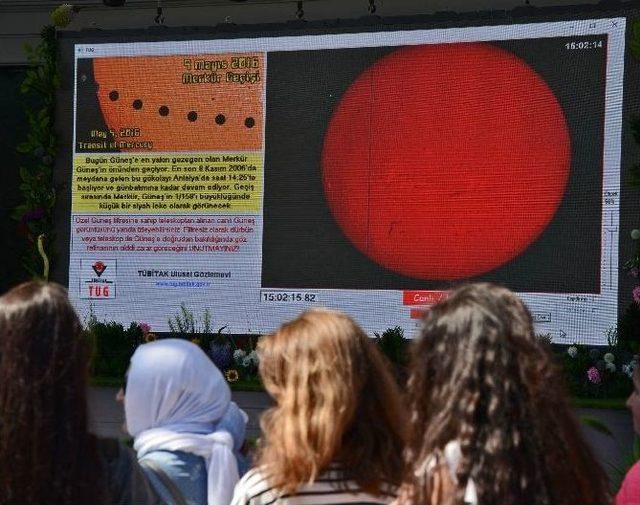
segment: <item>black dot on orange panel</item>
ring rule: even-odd
[[[142,109],[143,105],[143,104],[142,100],[138,99],[137,99],[133,101],[132,105],[135,110],[139,110]]]
[[[109,99],[112,101],[116,101],[119,99],[119,95],[118,91],[114,90],[109,93]]]
[[[247,128],[252,128],[255,126],[255,122],[254,118],[250,117],[249,117],[247,118],[246,118],[244,123]]]
[[[216,124],[221,125],[223,125],[226,121],[226,117],[222,114],[218,114],[215,119]]]
[[[158,112],[160,116],[168,116],[169,114],[169,108],[166,106],[164,105],[160,107]]]
[[[187,115],[187,119],[191,122],[193,122],[197,120],[197,113],[194,111],[190,111]]]

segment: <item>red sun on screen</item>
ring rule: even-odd
[[[419,279],[453,280],[483,274],[516,257],[537,239],[552,219],[564,195],[571,165],[571,143],[564,112],[550,88],[532,68],[509,51],[483,43],[414,46],[403,48],[379,60],[356,79],[339,102],[328,125],[322,153],[322,176],[326,199],[338,225],[354,246],[375,262],[395,272]]]

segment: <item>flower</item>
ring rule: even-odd
[[[640,239],[640,229],[633,229],[630,234],[632,239],[635,240],[636,240]]]
[[[634,370],[636,367],[636,362],[632,361],[627,364],[622,365],[622,372],[628,376],[630,378],[634,377],[633,376]]]
[[[606,370],[612,372],[612,373],[616,372],[616,365],[612,362],[607,362],[606,365]]]
[[[149,324],[145,323],[139,323],[138,325],[143,334],[145,335],[151,332],[151,327]]]
[[[259,363],[259,358],[257,352],[254,350],[252,350],[249,354],[248,356],[253,364],[257,366]]]
[[[590,382],[594,384],[600,384],[601,380],[601,377],[599,372],[597,368],[595,367],[591,367],[587,372],[587,377]]]
[[[640,273],[640,269],[637,267],[633,267],[629,269],[628,274],[632,277],[636,278],[639,277]]]
[[[151,342],[157,340],[157,337],[154,333],[150,332],[145,334],[144,335],[144,339],[146,343]]]
[[[235,363],[240,364],[246,355],[245,351],[241,349],[236,349],[233,353],[233,359]]]
[[[251,359],[250,356],[245,356],[242,361],[242,366],[247,367],[251,366],[253,364]]]
[[[231,383],[235,382],[239,380],[239,374],[237,370],[233,369],[228,369],[224,374],[227,381]]]
[[[640,285],[634,287],[633,292],[632,290],[633,299],[635,303],[640,305]]]
[[[571,346],[567,349],[567,353],[571,358],[575,358],[577,356],[578,352],[578,350],[576,346]]]
[[[615,357],[613,353],[607,352],[603,357],[604,361],[608,363],[612,363],[615,361]]]

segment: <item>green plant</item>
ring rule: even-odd
[[[619,321],[617,330],[618,346],[635,353],[640,352],[640,306],[636,303],[633,302],[628,305]]]
[[[630,450],[628,450],[624,456],[622,464],[619,467],[613,466],[613,468],[615,475],[614,489],[618,489],[622,483],[623,480],[629,470],[636,462],[640,460],[640,439],[636,436]]]
[[[189,308],[183,302],[180,306],[180,311],[172,317],[168,317],[168,325],[172,333],[178,333],[187,336],[194,336],[198,334],[211,334],[211,314],[209,309],[205,309],[201,319],[197,319]],[[226,327],[222,327],[218,331],[219,334]]]
[[[613,479],[613,489],[619,489],[622,481],[631,467],[640,459],[640,439],[634,436],[634,441],[630,450],[622,447],[620,445],[614,434],[606,424],[598,419],[588,416],[582,416],[580,419],[581,423],[612,439],[617,444],[620,451],[623,455],[623,460],[621,464],[617,465],[609,461],[605,463],[612,469]]]
[[[631,28],[633,29],[631,31],[632,35],[631,40],[629,46],[631,52],[635,57],[640,58],[640,19],[633,21]]]
[[[224,371],[231,364],[233,350],[236,346],[232,338],[223,331],[228,327],[225,325],[219,328],[214,332],[212,329],[212,319],[209,309],[205,309],[201,317],[197,318],[191,310],[187,307],[185,303],[181,303],[179,312],[173,316],[168,318],[168,325],[171,332],[178,335],[179,337],[188,339],[200,346],[210,357],[219,368]]]
[[[633,359],[633,354],[619,347],[607,347],[603,349],[590,348],[586,346],[575,344],[562,351],[558,356],[561,362],[566,383],[572,395],[581,398],[622,398],[628,396],[632,388],[632,383],[627,370]]]
[[[605,435],[613,438],[614,437],[613,433],[605,423],[596,418],[589,416],[581,416],[580,419],[581,423]]]
[[[248,381],[259,380],[258,375],[258,371],[259,359],[253,339],[249,338],[248,342],[245,346],[239,347],[234,350],[232,355],[233,365],[231,368],[237,372],[238,376],[238,380]]]
[[[85,331],[93,346],[92,372],[96,377],[106,377],[123,378],[128,367],[131,357],[138,346],[145,342],[142,328],[136,323],[132,323],[127,327],[116,321],[102,322],[92,317],[89,322]]]
[[[62,4],[59,6],[50,13],[50,19],[54,26],[61,28],[68,26],[71,22],[75,14],[79,11],[79,7],[74,6],[69,4]]]
[[[546,333],[544,334],[537,334],[536,336],[540,342],[547,346],[551,347],[551,346],[553,342],[553,338],[551,334],[550,333]]]
[[[376,343],[384,355],[393,363],[397,366],[403,367],[406,366],[408,359],[407,353],[408,347],[408,340],[404,336],[404,330],[399,326],[385,330],[382,334],[374,333]]]
[[[52,258],[52,245],[54,238],[53,210],[55,203],[55,191],[53,185],[53,165],[57,150],[57,142],[54,127],[56,89],[59,85],[59,77],[57,71],[57,45],[55,27],[47,26],[42,29],[40,42],[35,46],[24,46],[30,66],[20,90],[25,99],[25,111],[29,126],[29,132],[25,141],[18,145],[17,150],[24,155],[25,163],[19,169],[20,184],[19,189],[22,195],[22,203],[14,209],[13,216],[19,223],[19,231],[26,241],[26,248],[23,258],[23,266],[30,277],[41,278],[47,275],[45,271],[43,275],[42,260]],[[40,252],[37,248],[40,239]]]

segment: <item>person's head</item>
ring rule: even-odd
[[[0,462],[0,501],[4,504],[79,504],[100,501],[100,485],[95,476],[98,466],[94,440],[88,433],[86,392],[89,360],[89,347],[83,336],[80,322],[68,300],[66,290],[57,284],[30,282],[16,287],[0,298]]]
[[[262,417],[261,424],[264,436],[256,462],[267,471],[272,484],[285,492],[294,492],[300,486],[313,480],[333,462],[344,468],[345,477],[356,481],[365,491],[380,493],[384,482],[399,483],[401,478],[403,437],[400,415],[400,393],[384,358],[356,323],[343,313],[326,310],[310,310],[283,326],[274,334],[261,338],[258,347],[260,361],[259,370],[265,387],[277,404]]]
[[[126,423],[128,432],[135,437],[144,431],[160,427],[182,431],[191,429],[195,431],[205,432],[224,415],[229,405],[231,393],[224,376],[199,347],[192,342],[176,339],[163,339],[139,346],[131,359],[126,381],[126,392],[124,399]]]
[[[632,414],[634,430],[636,434],[640,435],[640,366],[636,365],[633,371],[632,380],[633,378],[633,390],[627,400],[626,404]]]
[[[535,335],[531,316],[521,300],[507,289],[489,284],[472,284],[455,289],[447,299],[425,313],[421,338],[414,347],[409,382],[411,425],[406,457],[411,467],[407,473],[408,485],[416,503],[427,503],[431,478],[426,460],[442,451],[449,441],[459,441],[462,457],[457,470],[457,489],[451,503],[462,504],[467,481],[472,478],[477,489],[479,503],[534,505],[605,504],[608,499],[607,479],[580,435],[580,430],[564,391],[562,379],[553,363],[548,348]]]

